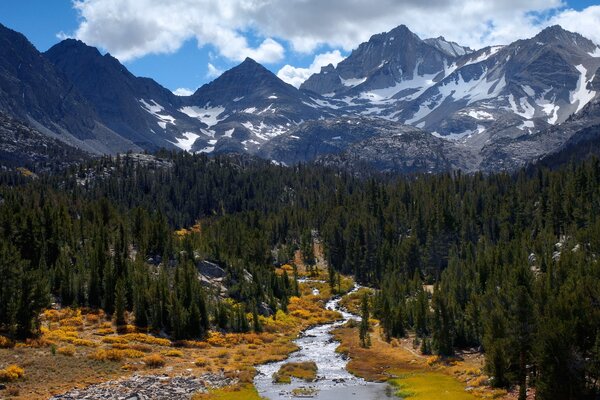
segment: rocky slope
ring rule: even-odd
[[[93,106],[74,88],[72,83],[56,69],[52,63],[35,49],[33,45],[21,34],[0,25],[0,110],[18,119],[28,122],[41,132],[87,151],[102,153],[142,149],[128,140],[120,136],[102,124]]]
[[[273,73],[251,59],[247,58],[244,62],[228,71],[212,82],[201,87],[190,97],[184,100],[187,106],[180,110],[191,117],[196,118],[206,124],[213,140],[207,141],[200,140],[195,143],[193,150],[208,152],[244,152],[255,153],[263,143],[294,128],[305,121],[334,116],[334,111],[322,107],[309,96],[290,85],[283,82]]]
[[[75,164],[89,157],[90,155],[76,148],[65,144],[57,139],[51,137],[15,119],[4,113],[0,112],[0,167],[6,168],[25,167],[35,172],[46,171]]]
[[[93,106],[102,122],[116,133],[144,149],[156,150],[162,147],[174,149],[178,147],[189,151],[191,147],[186,145],[191,135],[202,135],[202,130],[207,126],[199,121],[179,111],[181,104],[180,98],[151,79],[136,77],[132,74],[116,59],[109,54],[103,55],[96,49],[76,40],[67,39],[49,49],[44,55],[59,71],[63,73],[88,102]]]

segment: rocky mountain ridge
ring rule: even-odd
[[[249,58],[189,96],[177,96],[150,79],[133,76],[117,59],[75,40],[64,40],[42,55],[22,35],[0,25],[0,111],[17,120],[25,121],[39,132],[86,151],[98,154],[166,148],[206,153],[240,153],[256,155],[287,165],[315,161],[341,165],[364,164],[380,170],[399,172],[434,172],[455,169],[492,171],[515,168],[557,150],[586,125],[595,125],[597,108],[591,106],[599,97],[600,48],[588,39],[557,26],[546,28],[534,37],[506,45],[473,50],[441,37],[423,40],[403,25],[388,32],[374,35],[335,67],[328,65],[297,88],[287,84],[263,66]]]

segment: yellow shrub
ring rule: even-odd
[[[429,356],[426,361],[427,365],[432,366],[437,363],[441,360],[440,356]]]
[[[135,350],[142,352],[148,353],[152,351],[152,347],[148,345],[144,344],[131,344],[130,343],[129,348]]]
[[[198,341],[187,340],[179,342],[183,347],[190,348],[206,349],[206,348],[210,347],[210,344],[204,341]]]
[[[57,351],[59,354],[67,356],[72,356],[74,355],[76,350],[74,346],[70,345],[68,346],[66,346],[58,348]]]
[[[291,313],[292,317],[293,316],[304,319],[307,319],[311,317],[311,313],[308,311],[306,310],[301,309],[293,311]]]
[[[94,347],[98,347],[100,345],[99,344],[93,341],[85,339],[75,339],[71,341],[72,344],[76,346]]]
[[[68,318],[60,321],[61,326],[73,326],[78,327],[83,326],[84,322],[82,316],[77,316],[75,317]]]
[[[181,351],[177,350],[169,350],[164,353],[165,356],[170,357],[183,357],[184,355],[185,354]]]
[[[16,365],[10,365],[4,369],[0,370],[0,382],[10,382],[15,381],[23,377],[24,377],[25,373],[24,369]]]
[[[487,377],[485,376],[479,376],[468,382],[470,386],[478,387],[487,385],[488,381]]]
[[[142,352],[137,350],[131,349],[127,349],[121,351],[124,358],[141,358],[145,356],[145,353]]]
[[[60,318],[60,314],[58,310],[50,309],[43,311],[43,318],[46,320],[54,322],[58,322]]]
[[[59,329],[48,332],[46,336],[46,339],[57,341],[71,342],[76,339],[78,339],[79,335],[78,332],[74,331],[67,331],[63,329]]]
[[[211,346],[218,347],[225,347],[227,344],[227,342],[224,335],[221,334],[216,332],[210,332],[207,341]]]
[[[148,344],[168,347],[171,346],[171,341],[167,339],[155,337],[150,335],[139,333],[132,333],[121,336],[124,338],[131,341],[135,341]]]
[[[108,322],[103,322],[100,326],[100,328],[107,329],[109,329],[109,327],[112,331],[112,323],[107,321]]]
[[[117,349],[109,349],[107,350],[101,349],[90,355],[89,357],[94,360],[103,361],[107,360],[112,361],[120,361],[124,358],[142,358],[144,355],[144,353],[136,350],[130,349],[123,350]]]
[[[14,346],[14,343],[9,339],[3,336],[0,336],[0,348],[10,348]]]
[[[195,365],[198,367],[205,367],[210,364],[210,361],[206,359],[202,358],[197,358],[195,361]]]
[[[103,338],[102,337],[102,342],[110,344],[114,344],[117,343],[122,344],[126,344],[129,342],[126,338],[119,336],[107,336]]]
[[[157,354],[152,354],[143,358],[143,362],[150,368],[156,368],[161,367],[165,365],[165,360],[161,355]]]
[[[95,334],[103,336],[106,335],[110,335],[114,333],[114,330],[111,328],[99,328],[95,333]]]
[[[100,318],[98,315],[94,314],[87,314],[86,317],[86,321],[91,324],[94,324],[98,322]]]

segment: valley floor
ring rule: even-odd
[[[340,317],[335,311],[324,310],[324,304],[331,294],[328,284],[312,280],[300,285],[302,295],[291,299],[288,315],[280,312],[274,317],[260,317],[264,328],[263,333],[227,334],[212,332],[205,341],[187,341],[173,342],[141,332],[129,325],[126,332],[117,332],[115,327],[102,312],[94,312],[83,309],[48,310],[44,313],[41,339],[18,344],[12,349],[0,349],[0,366],[15,364],[25,368],[25,377],[9,384],[0,394],[3,398],[28,399],[44,399],[106,381],[124,380],[128,386],[142,378],[166,381],[174,377],[199,377],[203,381],[193,399],[227,399],[252,400],[260,398],[252,385],[256,365],[283,359],[296,348],[293,342],[300,332],[311,326],[330,322]],[[506,392],[493,390],[485,385],[487,378],[482,373],[483,358],[481,354],[464,354],[455,359],[442,361],[435,357],[425,357],[413,348],[412,338],[387,342],[383,340],[377,321],[372,319],[371,346],[368,350],[360,347],[357,324],[348,324],[336,330],[334,335],[341,343],[337,351],[348,355],[350,359],[348,366],[350,372],[371,381],[387,381],[395,387],[401,396],[416,400],[498,398],[506,397]],[[343,299],[342,304],[354,313],[358,313],[360,291]],[[347,291],[352,285],[352,279],[345,278],[342,285]],[[98,393],[104,385],[90,387],[86,393]],[[320,280],[325,278],[325,271],[321,270]],[[77,397],[62,396],[57,398],[68,399]]]

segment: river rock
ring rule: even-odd
[[[222,374],[206,374],[200,377],[188,376],[181,376],[171,377],[164,375],[135,375],[126,379],[111,381],[89,386],[83,389],[76,389],[61,395],[54,396],[49,400],[76,400],[99,399],[136,400],[156,400],[189,399],[194,393],[206,393],[208,388],[218,388],[235,384],[237,380],[226,377]]]

